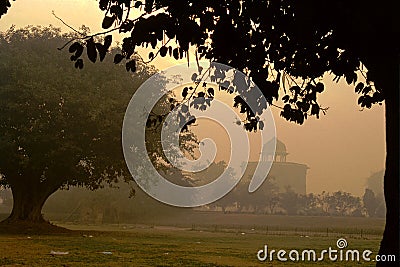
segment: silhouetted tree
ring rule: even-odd
[[[232,197],[235,204],[238,212],[241,212],[250,211],[254,201],[253,194],[249,194],[248,191],[248,184],[245,179],[242,179],[235,188],[231,191],[232,193]]]
[[[254,192],[250,194],[245,193],[250,196],[250,200],[252,204],[255,213],[266,213],[268,207],[269,212],[274,211],[278,203],[278,198],[279,200],[278,193],[279,189],[275,182],[275,178],[268,176],[259,189]],[[246,188],[248,188],[248,184]]]
[[[383,196],[383,184],[384,170],[381,170],[373,173],[367,178],[366,185],[367,188],[373,191],[376,196],[382,194]]]
[[[216,207],[220,207],[223,213],[225,213],[227,212],[227,208],[233,205],[237,200],[235,196],[236,196],[232,191],[231,192],[227,194],[212,204]]]
[[[339,216],[347,216],[351,215],[356,211],[361,209],[361,202],[360,198],[353,196],[349,193],[341,191],[338,191],[328,195],[325,199],[329,207],[329,210],[332,215]]]
[[[376,196],[378,203],[379,203],[375,213],[377,217],[379,217],[384,218],[386,215],[386,211],[385,202],[382,194],[380,194]]]
[[[279,200],[280,207],[281,207],[286,211],[288,215],[296,215],[298,211],[299,203],[299,195],[295,192],[289,187],[285,187],[285,192],[280,193],[279,196]]]
[[[329,199],[330,195],[329,192],[323,191],[322,193],[317,196],[318,205],[321,209],[324,215],[328,215],[330,212]]]
[[[312,193],[304,195],[299,195],[299,204],[300,208],[299,208],[301,212],[307,215],[322,215],[319,213],[321,213],[319,208],[318,205],[319,204],[318,197]]]
[[[268,176],[266,181],[263,182],[267,184],[265,186],[263,183],[262,187],[265,188],[264,198],[263,201],[267,207],[268,210],[270,214],[274,214],[275,213],[275,209],[278,207],[280,199],[279,194],[279,188],[276,184],[276,182],[275,177],[271,176]]]
[[[364,206],[366,209],[369,217],[375,217],[376,210],[379,204],[375,195],[373,191],[367,188],[366,190],[365,188],[365,192],[363,196],[363,202]]]
[[[199,57],[203,57],[226,64],[246,72],[261,89],[270,103],[279,98],[279,88],[284,88],[282,99],[285,103],[281,113],[284,118],[301,124],[310,116],[318,117],[324,110],[318,102],[318,94],[325,90],[319,79],[326,73],[333,73],[335,82],[344,77],[349,84],[354,84],[356,92],[360,94],[359,103],[362,107],[369,108],[376,103],[385,102],[386,118],[386,169],[384,181],[385,197],[387,207],[386,224],[380,250],[381,254],[399,254],[399,236],[392,233],[399,233],[399,166],[398,162],[399,132],[399,45],[395,38],[400,32],[399,1],[383,1],[339,0],[330,2],[314,0],[250,0],[246,1],[228,0],[213,1],[129,0],[99,0],[99,7],[106,13],[101,26],[109,30],[113,27],[123,33],[130,32],[130,36],[123,39],[122,53],[114,58],[116,63],[126,59],[126,68],[135,71],[135,62],[131,58],[138,46],[151,46],[155,51],[149,54],[150,60],[156,56],[172,56],[177,59],[187,56],[190,46],[194,46]],[[88,35],[84,42],[78,42],[73,50],[78,67],[82,67],[82,47],[86,45],[90,61],[96,61],[96,46],[92,37]],[[248,129],[257,129],[257,122],[250,116]],[[1,13],[6,12],[9,1],[2,1]],[[131,14],[137,16],[138,12],[131,12],[132,7],[142,15],[132,19]],[[361,80],[357,75],[357,71],[363,75]],[[175,44],[170,44],[170,40],[175,40]]]

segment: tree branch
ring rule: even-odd
[[[54,10],[53,9],[52,14],[53,16],[60,21],[66,26],[75,32],[83,36],[84,36],[86,35],[82,33],[71,26],[65,22],[59,17],[55,14]]]

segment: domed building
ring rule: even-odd
[[[277,139],[276,142],[275,154],[270,154],[273,150],[273,142],[271,141],[267,142],[263,147],[261,158],[262,161],[267,161],[282,162],[286,162],[286,157],[288,154],[286,150],[286,146],[284,143]]]
[[[273,161],[272,166],[268,174],[267,179],[274,183],[278,187],[279,191],[284,192],[287,187],[290,187],[290,189],[299,194],[306,194],[306,178],[308,166],[304,164],[292,162],[288,162],[287,159],[288,152],[285,144],[281,141],[277,139],[276,144],[275,153],[273,153],[274,149],[273,148],[274,142],[272,141],[267,142],[263,147],[263,150],[260,157],[260,161]],[[259,162],[249,162],[244,177],[251,179],[258,163]]]

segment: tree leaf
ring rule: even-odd
[[[107,9],[108,4],[109,0],[100,0],[99,3],[99,8],[103,11]]]
[[[136,70],[136,60],[134,59],[126,63],[126,70],[128,71],[135,72]]]
[[[124,20],[122,24],[120,26],[119,32],[122,32],[123,33],[131,31],[134,26],[134,22],[131,20]]]
[[[364,87],[364,84],[361,82],[359,82],[355,88],[355,92],[358,93],[360,93]]]
[[[69,52],[71,53],[75,53],[75,54],[71,56],[71,60],[74,61],[76,60],[82,55],[84,48],[82,44],[78,42],[76,42],[69,47]]]
[[[72,53],[74,53],[78,48],[81,44],[78,42],[74,42],[69,48],[69,52]]]
[[[136,1],[134,5],[135,8],[139,8],[142,4],[142,2],[140,1]]]
[[[148,59],[152,59],[150,60],[154,59],[154,53],[152,52],[150,52],[148,57],[150,58]]]
[[[104,45],[103,45],[100,43],[95,43],[96,48],[99,54],[99,57],[100,61],[103,61],[106,55],[107,51],[107,50]]]
[[[320,109],[320,108],[318,104],[312,104],[311,111],[311,115],[317,115],[318,117]]]
[[[214,97],[214,89],[212,88],[208,88],[207,93],[208,91],[208,94],[212,97]]]
[[[179,58],[179,52],[178,48],[174,48],[176,49],[173,49],[173,56],[177,61]]]
[[[97,52],[95,44],[93,38],[91,38],[87,40],[87,46],[86,44],[87,51],[87,55],[90,61],[92,61],[94,63],[96,62],[97,54]]]
[[[112,7],[111,5],[110,12],[110,13],[115,15],[119,20],[122,20],[123,12],[122,8],[118,5],[113,5]]]
[[[318,83],[317,84],[315,88],[316,92],[321,93],[324,91],[324,84],[320,82]]]
[[[102,27],[103,29],[107,29],[111,27],[113,24],[116,18],[116,16],[105,16],[102,23]]]
[[[289,95],[286,95],[282,97],[282,101],[285,103],[287,103],[289,100]]]
[[[124,58],[124,56],[120,54],[116,54],[114,57],[114,61],[112,61],[116,64],[119,64]]]
[[[112,43],[112,35],[107,35],[104,39],[104,46],[106,50],[108,50]]]
[[[160,49],[160,55],[161,57],[165,57],[167,55],[168,49],[166,46],[162,46]]]
[[[365,95],[372,91],[372,87],[371,86],[367,86],[363,88],[361,92]]]
[[[82,59],[78,59],[75,63],[75,68],[77,68],[82,69],[83,67],[83,60]]]
[[[185,98],[186,98],[186,97],[188,94],[188,89],[189,88],[185,87],[182,92],[182,97]]]

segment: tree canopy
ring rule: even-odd
[[[355,90],[360,94],[359,105],[369,108],[375,103],[380,103],[385,99],[381,88],[385,86],[387,74],[375,66],[384,64],[383,59],[395,58],[399,52],[399,46],[392,38],[399,33],[399,20],[395,13],[393,3],[383,4],[377,6],[371,1],[334,1],[328,4],[324,2],[313,0],[301,1],[285,0],[237,1],[233,0],[217,1],[173,1],[165,0],[133,1],[128,0],[114,1],[101,0],[98,7],[106,13],[102,25],[108,31],[117,30],[121,33],[128,33],[122,44],[122,53],[115,56],[114,61],[117,63],[125,59],[127,70],[135,71],[135,61],[130,58],[140,46],[151,47],[154,51],[149,53],[149,61],[156,56],[168,56],[180,59],[190,55],[189,50],[191,46],[195,47],[196,59],[204,58],[226,64],[245,72],[259,86],[270,103],[278,99],[280,86],[286,89],[281,95],[285,105],[281,113],[284,118],[302,124],[308,116],[318,116],[323,110],[318,101],[318,94],[324,92],[324,86],[319,79],[326,73],[333,73],[335,81],[345,77],[347,83],[356,85]],[[77,61],[81,59],[83,47],[86,46],[89,60],[96,61],[97,49],[101,60],[100,44],[96,44],[91,36],[87,36],[85,43],[77,42],[70,47]],[[364,20],[362,14],[371,14],[380,19]]]
[[[123,176],[125,169],[121,146],[121,126],[126,106],[131,96],[138,86],[151,75],[154,70],[142,65],[134,75],[120,71],[123,67],[115,65],[109,60],[101,64],[88,66],[82,71],[71,68],[69,62],[65,60],[65,53],[61,53],[55,49],[74,35],[60,33],[60,29],[50,27],[30,27],[22,29],[12,28],[0,34],[0,147],[2,152],[0,156],[0,172],[2,176],[0,184],[10,186],[13,192],[14,206],[10,219],[42,220],[41,209],[47,197],[60,188],[67,188],[71,186],[84,186],[94,190],[106,184],[115,182]]]

